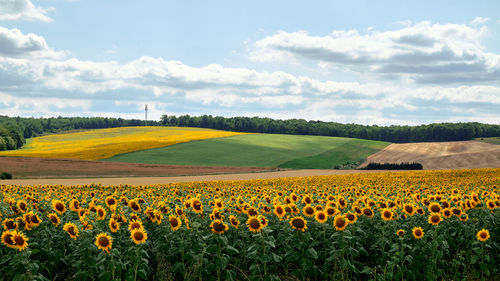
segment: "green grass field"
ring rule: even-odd
[[[500,145],[500,137],[491,137],[487,138],[477,138],[475,139],[476,141],[480,141],[488,143]]]
[[[360,162],[369,155],[387,146],[390,143],[346,138],[315,136],[282,135],[274,134],[251,134],[183,143],[161,148],[139,151],[115,156],[104,161],[181,165],[212,166],[237,166],[260,167],[309,168],[331,168],[353,162]]]

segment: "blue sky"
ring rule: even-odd
[[[142,118],[144,104],[149,103],[151,117],[158,120],[162,114],[174,114],[238,116],[262,116],[285,119],[293,118],[379,125],[477,121],[498,124],[500,119],[500,1],[249,1],[108,1],[74,0],[0,0],[0,114],[12,116],[97,116]]]

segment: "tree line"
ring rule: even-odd
[[[298,119],[278,120],[269,118],[255,117],[235,117],[227,118],[219,116],[214,117],[210,115],[197,116],[183,115],[179,116],[169,115],[163,115],[160,120],[160,124],[165,126],[196,127],[243,132],[300,135],[313,135],[356,138],[384,141],[397,143],[470,140],[476,138],[500,136],[500,125],[477,123],[478,122],[458,123],[435,123],[426,125],[410,126],[393,125],[389,126],[366,125],[352,124],[344,124],[336,122],[312,121],[307,121],[303,119]]]
[[[314,135],[357,138],[401,143],[414,142],[449,141],[470,140],[476,138],[500,136],[500,125],[478,123],[474,122],[464,123],[437,123],[415,126],[382,126],[372,125],[346,124],[335,122],[313,121],[307,121],[303,119],[295,119],[281,120],[258,117],[225,117],[208,115],[198,116],[183,115],[179,116],[169,115],[163,115],[160,121],[147,121],[148,126],[160,126],[195,127],[242,132],[302,135]],[[26,143],[25,139],[46,134],[72,130],[87,129],[94,129],[133,126],[145,126],[145,121],[137,119],[108,118],[100,117],[69,117],[35,118],[14,117],[0,116],[0,150],[9,150],[21,148]]]
[[[419,163],[415,162],[411,163],[370,163],[365,167],[361,169],[365,170],[421,170],[423,169],[423,165]]]
[[[64,131],[84,129],[95,129],[134,126],[145,126],[144,120],[134,119],[111,118],[93,117],[66,117],[44,118],[32,118],[14,117],[0,116],[0,150],[11,150],[20,148],[25,143],[25,139],[51,133],[55,133]],[[158,125],[158,121],[148,121],[146,125],[153,126]]]

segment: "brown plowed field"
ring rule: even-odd
[[[274,170],[275,169],[246,167],[212,167],[190,166],[163,165],[125,163],[92,161],[71,159],[41,158],[9,157],[0,157],[0,172],[9,172],[16,178],[54,178],[97,177],[147,177],[191,175],[216,174],[258,172]]]
[[[475,168],[496,168],[500,167],[500,145],[491,144],[477,141],[458,141],[456,142],[443,142],[419,143],[391,144],[384,149],[368,157],[366,161],[359,167],[365,167],[369,162],[386,163],[418,162],[422,164],[424,169],[452,169]]]

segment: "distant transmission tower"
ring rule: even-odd
[[[147,118],[148,106],[146,103],[145,108],[145,126],[147,126]]]

